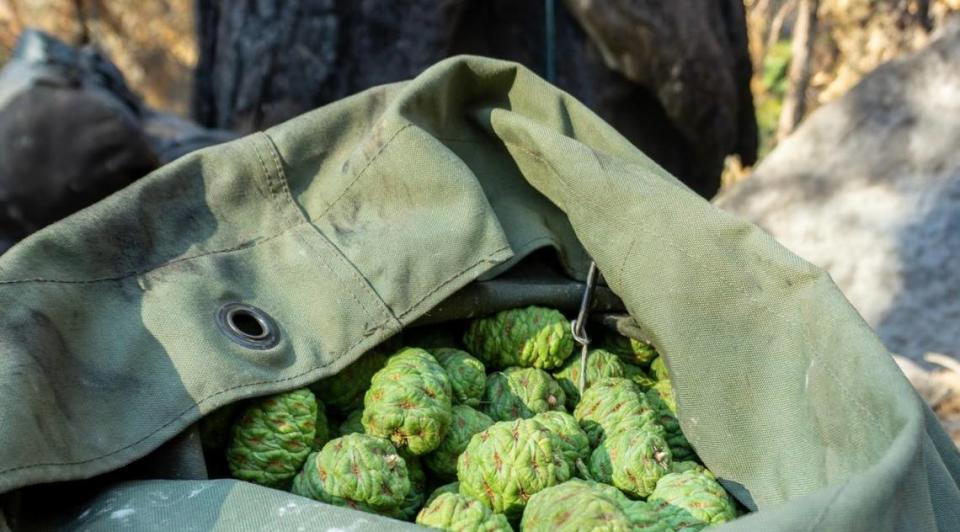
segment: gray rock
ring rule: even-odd
[[[960,357],[960,135],[960,32],[954,27],[924,49],[911,56],[882,65],[845,96],[817,111],[761,164],[752,177],[716,199],[717,206],[757,223],[792,251],[827,270],[844,293],[891,350],[917,360],[929,351]]]
[[[150,109],[127,86],[123,76],[107,56],[92,46],[76,48],[40,31],[26,30],[20,36],[13,56],[0,70],[0,254],[31,233],[95,202],[126,186],[159,166],[193,150],[233,139],[238,135],[226,131],[204,129],[186,120]]]

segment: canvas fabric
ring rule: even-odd
[[[439,63],[409,82],[378,87],[309,113],[264,132],[185,156],[93,206],[39,232],[0,257],[0,486],[4,524],[12,528],[261,529],[382,529],[402,524],[241,482],[207,479],[192,424],[221,405],[306,385],[333,374],[405,327],[472,316],[543,299],[569,310],[575,308],[591,256],[606,279],[597,311],[628,312],[630,325],[663,353],[673,378],[682,428],[703,461],[753,513],[718,530],[950,531],[960,524],[960,455],[898,369],[885,348],[822,270],[795,256],[755,226],[717,209],[672,177],[576,100],[514,63],[460,56]],[[226,337],[216,325],[216,311],[229,301],[253,305],[270,314],[280,330],[280,342],[268,350],[247,349]]]

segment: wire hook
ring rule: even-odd
[[[586,386],[587,357],[591,340],[586,332],[585,327],[591,303],[599,272],[595,261],[591,261],[587,277],[583,296],[577,318],[571,321],[571,330],[574,340],[581,345],[581,368],[578,386],[582,396]]]

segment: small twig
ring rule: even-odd
[[[767,36],[767,41],[766,50],[770,50],[779,40],[784,26],[788,17],[796,10],[797,4],[797,0],[787,0],[776,13],[771,22],[769,32]]]

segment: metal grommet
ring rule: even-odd
[[[246,348],[262,350],[274,347],[279,341],[279,330],[271,317],[260,309],[250,305],[239,303],[228,303],[221,306],[217,314],[217,324],[221,332],[236,343]]]

